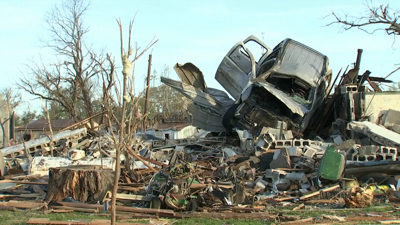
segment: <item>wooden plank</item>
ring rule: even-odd
[[[382,224],[400,224],[400,220],[398,219],[394,219],[396,220],[383,220],[379,222]]]
[[[340,185],[333,185],[335,186],[325,188],[320,190],[320,191],[313,192],[313,193],[305,195],[299,198],[300,200],[304,200],[312,197],[320,195],[321,192],[324,193],[332,191],[338,188],[340,188]]]
[[[69,213],[74,212],[74,210],[58,209],[59,210],[53,209],[49,209],[51,210],[47,210],[43,211],[44,214],[55,213]]]
[[[79,203],[63,202],[59,201],[55,201],[54,203],[59,205],[73,207],[82,208],[99,209],[103,209],[103,205],[95,204]],[[51,205],[52,206],[54,206],[53,202]]]
[[[366,216],[364,217],[347,217],[346,216],[345,221],[376,221],[393,220],[398,220],[398,217],[370,217]]]
[[[130,147],[131,146],[125,145],[127,150],[128,150],[129,153],[138,159],[146,166],[154,172],[158,172],[159,171],[154,168],[148,163],[143,159],[142,158],[142,157],[136,154]]]
[[[86,221],[81,221],[77,220],[73,221],[50,221],[50,219],[46,218],[31,218],[25,223],[28,224],[38,224],[57,225],[106,225],[111,224],[111,221],[109,220],[104,220],[94,219],[91,221],[90,222]],[[129,225],[138,224],[136,223],[122,223],[120,222],[115,224],[120,225]]]
[[[0,183],[11,183],[22,184],[37,185],[46,185],[49,183],[47,182],[32,182],[26,181],[12,180],[6,179],[8,180],[1,180]]]
[[[145,201],[150,201],[152,197],[152,196],[137,195],[131,194],[127,194],[117,193],[116,198],[122,200],[128,200]]]
[[[35,193],[33,194],[21,194],[17,195],[7,194],[0,194],[0,198],[11,198],[9,197],[13,198],[11,197],[20,198],[32,198],[43,197],[42,195]]]
[[[314,218],[313,217],[309,218],[298,220],[286,222],[279,223],[282,224],[293,224],[291,225],[298,224],[302,225],[305,224],[311,224],[314,220]]]
[[[125,212],[144,213],[153,213],[151,214],[160,213],[170,214],[173,215],[175,211],[171,210],[162,210],[158,209],[142,208],[131,207],[121,206],[116,206],[116,210],[119,211]],[[82,208],[99,209],[103,209],[103,205],[92,204],[80,203],[74,203],[57,201],[55,203],[59,204],[59,205],[71,207]],[[50,206],[53,207],[53,206],[54,205]]]
[[[46,203],[40,203],[25,201],[11,201],[9,202],[2,202],[1,201],[0,206],[14,207],[17,208],[30,209],[28,208],[42,207],[46,206]]]
[[[305,201],[305,204],[333,204],[338,202],[338,200],[322,199],[318,200],[311,200]]]
[[[99,208],[94,209],[82,208],[75,207],[61,206],[52,206],[50,207],[54,209],[71,210],[79,212],[98,213],[99,213]]]
[[[148,213],[152,214],[161,213],[167,215],[175,215],[174,211],[172,210],[162,210],[158,209],[142,208],[131,207],[121,206],[116,206],[116,211],[132,212],[139,213]]]

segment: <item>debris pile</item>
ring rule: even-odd
[[[131,134],[136,138],[133,146],[126,146],[126,151],[121,155],[122,165],[118,191],[119,211],[154,214],[170,217],[185,217],[179,211],[222,212],[259,212],[276,207],[295,206],[295,211],[309,204],[333,208],[359,208],[369,206],[379,201],[394,201],[399,198],[400,179],[400,162],[398,150],[400,143],[400,104],[394,103],[400,92],[382,92],[376,82],[391,82],[382,78],[371,77],[369,71],[359,75],[362,50],[358,52],[355,68],[338,74],[333,83],[328,57],[294,40],[286,39],[272,49],[252,35],[245,40],[236,44],[224,58],[217,71],[216,78],[234,99],[230,98],[225,92],[208,88],[200,70],[191,63],[174,66],[182,82],[163,77],[161,81],[177,90],[191,100],[188,110],[192,116],[192,125],[207,132],[208,136],[196,137],[190,135],[184,139],[144,140],[141,135]],[[88,132],[85,128],[57,133],[52,140],[46,137],[1,149],[0,169],[4,179],[0,181],[0,199],[3,207],[18,207],[16,201],[43,200],[48,210],[89,210],[97,212],[101,209],[108,210],[113,173],[115,167],[116,145],[107,131]],[[265,50],[261,58],[256,62],[252,54],[245,46],[250,42],[256,42]],[[43,204],[32,204],[30,209],[43,209]],[[54,148],[50,157],[50,144]]]

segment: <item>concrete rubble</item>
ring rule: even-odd
[[[377,92],[371,84],[372,90],[363,83],[389,82],[382,78],[371,77],[367,72],[358,76],[361,57],[361,50],[357,58],[356,73],[352,70],[339,73],[333,83],[328,57],[300,43],[287,39],[272,49],[252,35],[246,40],[235,45],[223,60],[216,74],[216,78],[234,99],[230,98],[225,92],[208,88],[200,70],[192,64],[177,64],[175,68],[182,81],[175,81],[163,77],[163,82],[182,93],[191,101],[188,109],[192,116],[193,125],[209,132],[206,137],[190,137],[182,139],[147,140],[138,137],[134,146],[129,147],[126,154],[121,155],[123,165],[117,199],[141,213],[156,213],[150,209],[165,209],[164,215],[174,216],[174,211],[215,211],[258,212],[282,205],[308,204],[332,208],[347,208],[367,207],[382,199],[389,201],[400,201],[400,162],[398,149],[400,145],[399,120],[400,111],[388,103],[384,109],[381,103],[369,98],[370,93]],[[0,201],[45,199],[49,168],[72,166],[98,166],[104,169],[115,169],[115,147],[109,134],[105,131],[92,136],[83,128],[56,134],[53,139],[54,157],[49,154],[50,138],[42,138],[1,149],[0,169],[2,176],[0,183]],[[252,54],[248,49],[246,54],[240,51],[249,41],[255,41],[267,50],[256,64]],[[79,203],[69,205],[65,203],[72,199],[59,202],[50,202],[49,206],[78,208]],[[303,62],[304,67],[292,67],[296,60],[285,57],[289,52]],[[96,201],[107,206],[108,195]],[[398,92],[389,94],[400,96]],[[310,58],[304,59],[306,53]],[[121,206],[120,210],[128,210]]]

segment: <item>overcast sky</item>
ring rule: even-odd
[[[291,38],[309,46],[328,56],[334,76],[341,69],[356,61],[357,49],[363,49],[360,73],[368,69],[372,72],[371,76],[385,76],[400,65],[399,40],[393,44],[393,37],[380,32],[370,35],[356,29],[343,32],[338,25],[325,26],[334,20],[329,14],[333,11],[342,15],[347,13],[355,16],[366,15],[366,1],[357,0],[329,1],[322,0],[306,1],[235,1],[229,0],[207,1],[145,1],[127,0],[121,1],[99,0],[92,2],[84,20],[91,29],[86,41],[94,46],[98,50],[102,49],[113,54],[120,65],[119,33],[116,18],[120,18],[127,32],[129,21],[137,12],[133,32],[133,40],[143,47],[155,36],[159,40],[151,50],[153,57],[152,68],[160,72],[166,64],[170,69],[172,78],[177,78],[173,69],[175,63],[193,62],[202,71],[209,87],[222,88],[214,78],[216,70],[223,57],[235,43],[253,34],[259,37],[272,48],[285,38]],[[41,54],[46,63],[51,63],[55,56],[41,46],[40,38],[48,39],[45,21],[45,14],[61,1],[49,0],[24,0],[12,1],[0,0],[0,7],[0,59],[1,76],[0,89],[9,87],[27,72],[25,65],[32,59],[37,60]],[[136,72],[136,87],[142,90],[144,77],[147,72],[148,53],[139,60]],[[400,1],[373,1],[373,6],[389,2],[391,7],[400,9]],[[389,77],[395,81],[400,81],[400,71]],[[30,101],[33,97],[24,94],[24,101]]]

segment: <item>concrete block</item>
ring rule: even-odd
[[[391,109],[389,109],[386,115],[386,117],[383,124],[384,126],[389,128],[393,126],[394,125],[400,125],[400,111],[395,110]]]
[[[342,94],[354,92],[357,92],[357,85],[343,85],[341,86],[340,87],[340,93]]]
[[[305,176],[303,176],[299,181],[299,183],[302,188],[303,189],[307,189],[311,187],[311,185],[307,177]]]
[[[293,139],[293,134],[291,130],[288,130],[283,133],[284,139],[289,140]]]
[[[347,125],[347,129],[353,131],[357,132],[362,133],[368,136],[376,142],[382,145],[396,147],[400,146],[400,134],[396,133],[376,124],[372,123],[368,121],[358,122],[352,121],[354,122],[349,122]]]
[[[355,113],[355,106],[354,99],[350,98],[352,99],[349,99],[349,121],[353,121],[356,120]]]
[[[309,146],[307,146],[306,145],[305,150],[304,156],[311,158],[318,152],[318,150],[313,148]]]
[[[354,155],[353,161],[366,162],[375,161],[377,157],[375,156],[377,155],[356,155],[355,157]]]
[[[301,156],[302,152],[302,150],[300,148],[296,147],[288,147],[286,148],[289,154],[289,156]]]
[[[372,145],[368,145],[370,146],[360,146],[358,149],[358,154],[361,155],[373,155],[377,153],[380,149],[380,147],[378,146]],[[382,153],[384,152],[380,152],[378,153]]]
[[[377,154],[377,159],[382,160],[396,161],[397,159],[397,155],[393,154]]]
[[[287,173],[288,172],[286,172],[282,170],[271,169],[267,169],[264,174],[264,177],[267,178],[274,179],[272,180],[284,179]]]
[[[270,166],[271,169],[282,168],[291,168],[291,162],[289,154],[286,148],[284,148],[278,151],[275,151],[274,155],[274,159],[271,161]]]
[[[326,150],[329,146],[329,144],[323,145],[325,144],[319,145],[321,144],[316,144],[312,143],[308,146],[310,147],[319,151],[319,152],[323,152],[326,151]]]
[[[393,147],[379,146],[379,150],[377,151],[378,153],[389,154],[393,154],[398,155],[398,149]]]
[[[293,147],[291,146],[293,146],[293,141],[291,140],[276,140],[275,143],[275,148]]]
[[[300,139],[296,139],[294,140],[293,141],[293,146],[298,147],[303,147],[311,144],[309,143],[312,141],[308,140]]]

